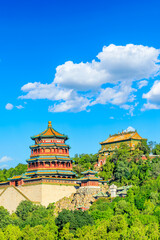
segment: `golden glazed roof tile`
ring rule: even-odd
[[[30,138],[35,139],[41,137],[59,137],[66,138],[67,140],[67,136],[64,135],[53,129],[52,126],[51,121],[49,121],[48,124],[48,128],[44,131],[41,133],[37,135],[35,135],[32,137]]]
[[[142,140],[145,138],[142,138],[136,131],[134,132],[126,132],[128,133],[124,132],[120,133],[121,134],[116,134],[111,136],[107,139],[99,144],[102,144],[116,142],[127,140],[132,139],[138,140]]]

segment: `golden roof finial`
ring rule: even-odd
[[[52,125],[51,121],[48,121],[48,128],[51,127],[52,127]]]

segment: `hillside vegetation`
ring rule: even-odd
[[[54,209],[54,204],[50,204],[47,208],[43,206],[34,205],[33,203],[26,201],[21,202],[17,208],[16,213],[10,215],[7,210],[0,206],[0,239],[25,240],[33,239],[34,240],[48,240],[61,239],[65,240],[76,239],[85,240],[114,239],[160,239],[160,234],[159,230],[160,224],[160,176],[159,178],[147,181],[140,186],[134,186],[128,191],[128,195],[125,199],[117,197],[112,202],[110,198],[106,199],[102,198],[93,203],[89,210],[84,212],[80,210],[68,211],[70,210],[62,210],[55,218]]]
[[[20,164],[22,163],[18,164],[15,168],[4,169],[0,169],[0,182],[3,182],[8,180],[8,178],[10,178],[14,176],[15,175],[21,175],[21,174],[26,172],[27,168],[27,164]]]

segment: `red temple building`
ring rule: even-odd
[[[35,142],[31,147],[30,145],[31,153],[30,158],[27,160],[28,168],[26,173],[19,176],[15,176],[9,179],[9,182],[5,183],[9,185],[17,186],[25,184],[41,182],[48,182],[73,184],[76,183],[76,174],[72,170],[72,160],[70,159],[69,152],[70,147],[64,142],[69,139],[67,136],[60,133],[53,129],[51,122],[49,120],[47,129],[41,133],[30,138]]]

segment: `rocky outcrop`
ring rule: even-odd
[[[95,200],[94,195],[101,191],[104,192],[106,192],[108,188],[108,186],[102,186],[98,188],[92,188],[94,187],[89,188],[85,187],[81,187],[73,194],[69,197],[65,197],[57,202],[55,204],[56,209],[56,213],[60,212],[63,209],[74,210],[80,208],[88,209]]]

